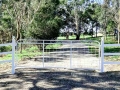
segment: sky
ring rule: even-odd
[[[103,0],[93,0],[99,3],[103,3]]]
[[[98,2],[96,3],[101,3],[102,5],[103,1],[104,0],[89,0],[91,1]],[[67,1],[71,1],[73,0],[69,0]]]

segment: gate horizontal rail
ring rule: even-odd
[[[98,54],[97,56],[100,57],[100,44],[98,41],[92,40],[26,40],[22,39],[22,40],[17,41],[19,50],[21,49],[19,47],[24,45],[42,45],[42,48],[40,50],[42,51],[42,55],[40,61],[41,59],[42,67],[39,68],[43,68],[67,68],[72,69],[70,68],[74,69],[73,68],[77,68],[80,66],[75,66],[75,63],[72,63],[76,61],[71,59],[74,59],[72,58],[77,59],[78,57],[78,61],[79,63],[79,58],[80,58],[79,54],[83,57],[82,55],[87,54],[91,55],[90,56],[94,54]],[[49,49],[51,48],[47,49],[46,50],[46,45],[53,45],[56,44],[61,44],[65,46],[63,48],[63,46],[59,48]],[[64,60],[61,60],[65,58],[66,59],[66,63],[63,64],[65,65],[60,64],[62,65],[57,65],[57,60],[59,63]],[[56,66],[51,65],[51,66],[48,65],[49,61],[51,64],[52,62],[51,59],[53,58],[54,63],[55,61]],[[87,64],[86,65],[90,63],[92,64],[92,62],[84,61],[84,59],[81,61]],[[97,70],[99,69],[100,71],[100,59],[99,57],[98,65],[99,63]],[[89,67],[86,69],[90,69],[91,68],[92,70],[96,68]],[[27,67],[25,66],[23,67],[22,65],[22,69],[23,68],[25,67],[26,68],[31,66],[28,65]],[[18,67],[20,68],[21,66],[17,65],[16,69]],[[37,68],[40,66],[36,67],[38,66],[33,66],[33,68],[37,67]],[[96,51],[94,50],[98,50],[98,53],[96,53]],[[90,51],[89,50],[89,49],[93,51],[92,52]],[[55,58],[57,57],[62,57],[60,58]],[[77,47],[75,46],[76,44],[77,46]],[[84,65],[83,69],[85,67]],[[72,54],[77,54],[75,55]],[[77,65],[77,60],[76,63]],[[24,46],[26,47],[28,46]],[[93,55],[95,56],[97,55]],[[67,59],[68,57],[68,61]],[[95,53],[92,53],[93,52]],[[87,59],[87,56],[86,57]],[[73,66],[74,64],[74,67]]]

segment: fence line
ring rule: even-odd
[[[0,44],[0,48],[2,46],[12,46],[12,51],[6,52],[0,52],[0,55],[8,54],[12,54],[12,59],[10,60],[4,60],[0,61],[0,63],[6,63],[11,62],[12,64],[12,74],[16,73],[15,72],[15,60],[14,62],[15,58],[15,45],[16,47],[15,37],[12,37],[12,43],[2,44]]]
[[[120,53],[105,53],[104,51],[104,47],[108,47],[113,46],[115,47],[120,46],[120,44],[104,44],[104,38],[101,39],[101,43],[100,47],[102,47],[98,50],[101,51],[101,66],[100,70],[101,68],[100,72],[104,72],[104,65],[107,64],[120,64],[120,62],[118,61],[113,61],[115,62],[109,61],[105,61],[104,58],[105,56],[116,55],[120,55]],[[7,54],[12,54],[12,59],[10,60],[6,60],[0,61],[0,63],[6,63],[11,62],[12,64],[12,74],[16,73],[15,72],[15,68],[18,68],[16,67],[15,66],[15,48],[16,44],[15,37],[12,38],[12,43],[2,44],[0,44],[0,48],[2,46],[10,46],[11,44],[12,48],[12,51],[6,52],[0,52],[0,55]],[[44,46],[43,48],[43,68],[44,66]],[[71,66],[72,62],[70,59],[70,66],[72,69],[72,64]],[[72,58],[72,54],[70,51],[70,58]],[[45,42],[43,39],[42,45],[43,43],[43,47]],[[72,40],[71,42],[71,47],[72,45]],[[72,48],[71,49],[72,51]]]
[[[104,38],[101,38],[101,72],[104,72],[104,64],[120,64],[120,62],[118,61],[106,61],[104,60],[104,56],[116,55],[120,55],[120,53],[105,53],[104,51],[104,47],[108,47],[112,46],[116,47],[120,46],[120,44],[104,44]]]

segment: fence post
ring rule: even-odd
[[[99,70],[101,70],[101,43],[99,43]]]
[[[44,66],[44,39],[43,41],[43,68]]]
[[[104,72],[104,38],[102,36],[101,41],[101,73]]]
[[[70,68],[72,68],[72,40],[70,43]]]
[[[12,74],[16,73],[15,72],[15,45],[16,45],[15,41],[15,37],[13,35],[12,40]]]

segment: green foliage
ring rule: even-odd
[[[40,55],[42,54],[42,50],[41,52],[38,47],[36,46],[38,45],[30,45],[24,46],[23,44],[22,48],[23,47],[21,52],[21,48],[20,50],[21,46],[17,47],[20,49],[17,50],[16,55],[18,60],[22,60],[26,58],[31,58],[35,56]]]
[[[29,47],[25,49],[25,51],[30,52],[34,52],[39,51],[39,48],[35,45],[30,47]]]
[[[104,50],[104,52],[117,53],[118,52],[119,54],[120,50],[120,47],[105,47]]]
[[[114,36],[108,36],[106,40],[103,42],[106,44],[116,44],[118,42],[112,37]]]
[[[59,4],[58,0],[49,0],[43,4],[42,5],[38,11],[35,17],[34,30],[31,30],[30,33],[33,38],[40,39],[52,39],[56,38],[59,34],[59,29],[60,29],[62,25],[62,21],[60,17],[56,15],[58,14],[55,14],[58,12],[56,11]]]
[[[116,14],[119,10],[118,5],[118,0],[113,1],[109,0],[109,3],[102,4],[96,3],[90,3],[90,0],[71,0],[69,3],[68,0],[2,0],[1,13],[0,29],[3,34],[1,32],[0,37],[1,40],[4,39],[7,41],[8,40],[4,37],[1,36],[6,36],[7,38],[11,38],[12,34],[13,35],[19,39],[22,38],[28,38],[45,39],[55,39],[59,36],[59,32],[60,28],[62,28],[67,25],[68,27],[72,28],[77,32],[76,36],[82,32],[79,32],[86,29],[88,29],[88,25],[90,30],[92,28],[96,27],[100,27],[100,25],[102,29],[100,29],[105,31],[106,28],[106,32],[113,31],[117,26],[117,24],[114,18],[118,16],[113,12],[110,10],[115,10]],[[78,21],[78,25],[77,26],[76,21]],[[111,3],[111,5],[108,4]],[[39,3],[40,1],[40,5]]]
[[[115,26],[116,28],[116,23],[114,21],[110,20],[109,19],[107,26],[107,31],[110,32],[114,32]]]
[[[45,49],[57,49],[63,44],[49,44],[51,45],[47,45]]]
[[[1,46],[0,48],[0,52],[5,52],[13,50],[12,49],[12,47],[10,46]]]

